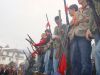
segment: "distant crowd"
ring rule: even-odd
[[[22,66],[21,64],[18,68],[14,65],[12,66],[0,64],[0,75],[24,75],[22,68]]]

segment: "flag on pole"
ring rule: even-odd
[[[47,24],[46,25],[46,29],[48,29],[49,28],[50,30],[50,23],[48,19],[48,17],[46,13]]]
[[[69,25],[69,21],[68,14],[68,4],[66,4],[66,0],[64,0],[64,5],[66,17],[66,21],[67,25]]]
[[[65,5],[65,12],[68,13],[68,5]]]
[[[62,57],[61,57],[59,65],[58,70],[61,74],[62,75],[66,75],[64,74],[68,75],[66,74],[70,75],[70,55],[68,54],[70,50],[69,49],[69,42],[68,35],[69,27],[69,23],[68,10],[68,4],[66,4],[66,0],[62,0],[64,1],[64,6],[66,19],[66,30],[64,40],[65,40],[64,43],[64,48],[65,46],[67,50],[67,54],[66,55],[64,51],[62,54]],[[68,1],[69,0],[67,0],[67,1]],[[67,37],[66,38],[66,36],[67,36]]]
[[[67,62],[65,53],[63,53],[59,63],[58,71],[61,75],[65,75],[65,72],[67,68],[67,63],[65,62]]]

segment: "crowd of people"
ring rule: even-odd
[[[48,24],[49,28],[45,30],[46,31],[42,33],[40,42],[39,43],[35,43],[31,41],[30,42],[31,45],[35,47],[36,51],[35,50],[32,54],[33,59],[36,56],[34,55],[38,55],[38,62],[40,63],[38,72],[40,73],[37,75],[100,75],[100,0],[78,0],[78,2],[81,6],[80,8],[75,4],[70,5],[68,8],[69,14],[72,18],[72,19],[69,24],[70,25],[62,24],[62,21],[61,16],[59,11],[59,15],[54,18],[56,25],[57,25],[54,30],[54,33],[51,33],[51,29],[49,25]],[[94,68],[92,64],[91,57],[92,48],[91,43],[92,39],[95,39],[96,48],[95,51],[95,62],[96,73],[92,73],[95,72],[95,71],[93,71]],[[14,70],[12,72],[14,71],[14,74],[7,74],[10,75],[16,75],[16,71],[15,67],[11,67],[10,69],[7,67],[1,67],[0,70],[0,75],[8,75],[6,74],[1,74],[3,69],[3,72],[8,72],[8,70]],[[20,74],[22,75],[26,75],[25,72],[24,74]],[[92,7],[91,5],[92,3]],[[27,75],[29,75],[28,73]],[[34,75],[33,73],[32,75]]]
[[[21,65],[18,67],[15,66],[17,65],[11,65],[7,64],[9,65],[0,64],[0,75],[26,75],[24,74],[25,72],[25,68],[24,70],[23,65]]]
[[[17,71],[15,67],[13,66],[11,67],[7,65],[2,65],[1,63],[0,68],[0,75],[17,75]]]
[[[99,9],[100,5],[100,1],[98,0],[78,0],[78,2],[81,6],[80,8],[75,4],[70,5],[68,9],[69,13],[72,18],[72,19],[70,22],[69,26],[65,24],[62,24],[62,20],[60,15],[56,16],[55,18],[55,22],[57,25],[54,30],[54,34],[53,32],[52,34],[50,28],[45,30],[46,31],[42,34],[41,39],[39,43],[31,43],[33,46],[41,48],[38,50],[37,48],[38,60],[41,64],[39,68],[39,72],[42,74],[47,75],[100,75],[100,48],[100,40],[99,42],[100,36],[100,16],[100,11]],[[94,68],[93,68],[91,60],[91,56],[92,48],[91,43],[92,39],[95,39],[96,48],[95,51],[95,63],[96,73],[94,73],[92,72]],[[66,35],[67,32],[67,37]],[[33,55],[34,57],[34,52]],[[67,38],[67,42],[66,40]]]

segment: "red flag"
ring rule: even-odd
[[[66,56],[63,52],[61,59],[59,63],[58,72],[62,75],[66,75],[64,74],[67,68],[66,60]]]
[[[68,5],[66,5],[65,8],[65,12],[68,13]]]
[[[64,5],[66,18],[66,24],[69,25],[69,21],[68,14],[68,4],[66,4],[66,0],[64,0]]]

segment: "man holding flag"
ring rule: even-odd
[[[58,71],[58,63],[61,57],[63,50],[62,46],[64,41],[64,37],[65,31],[66,26],[61,24],[62,22],[62,21],[59,16],[56,16],[55,19],[55,21],[57,25],[54,30],[54,34],[53,39],[54,39],[53,44],[54,49],[53,58],[53,65],[54,71],[54,75],[60,75]]]

